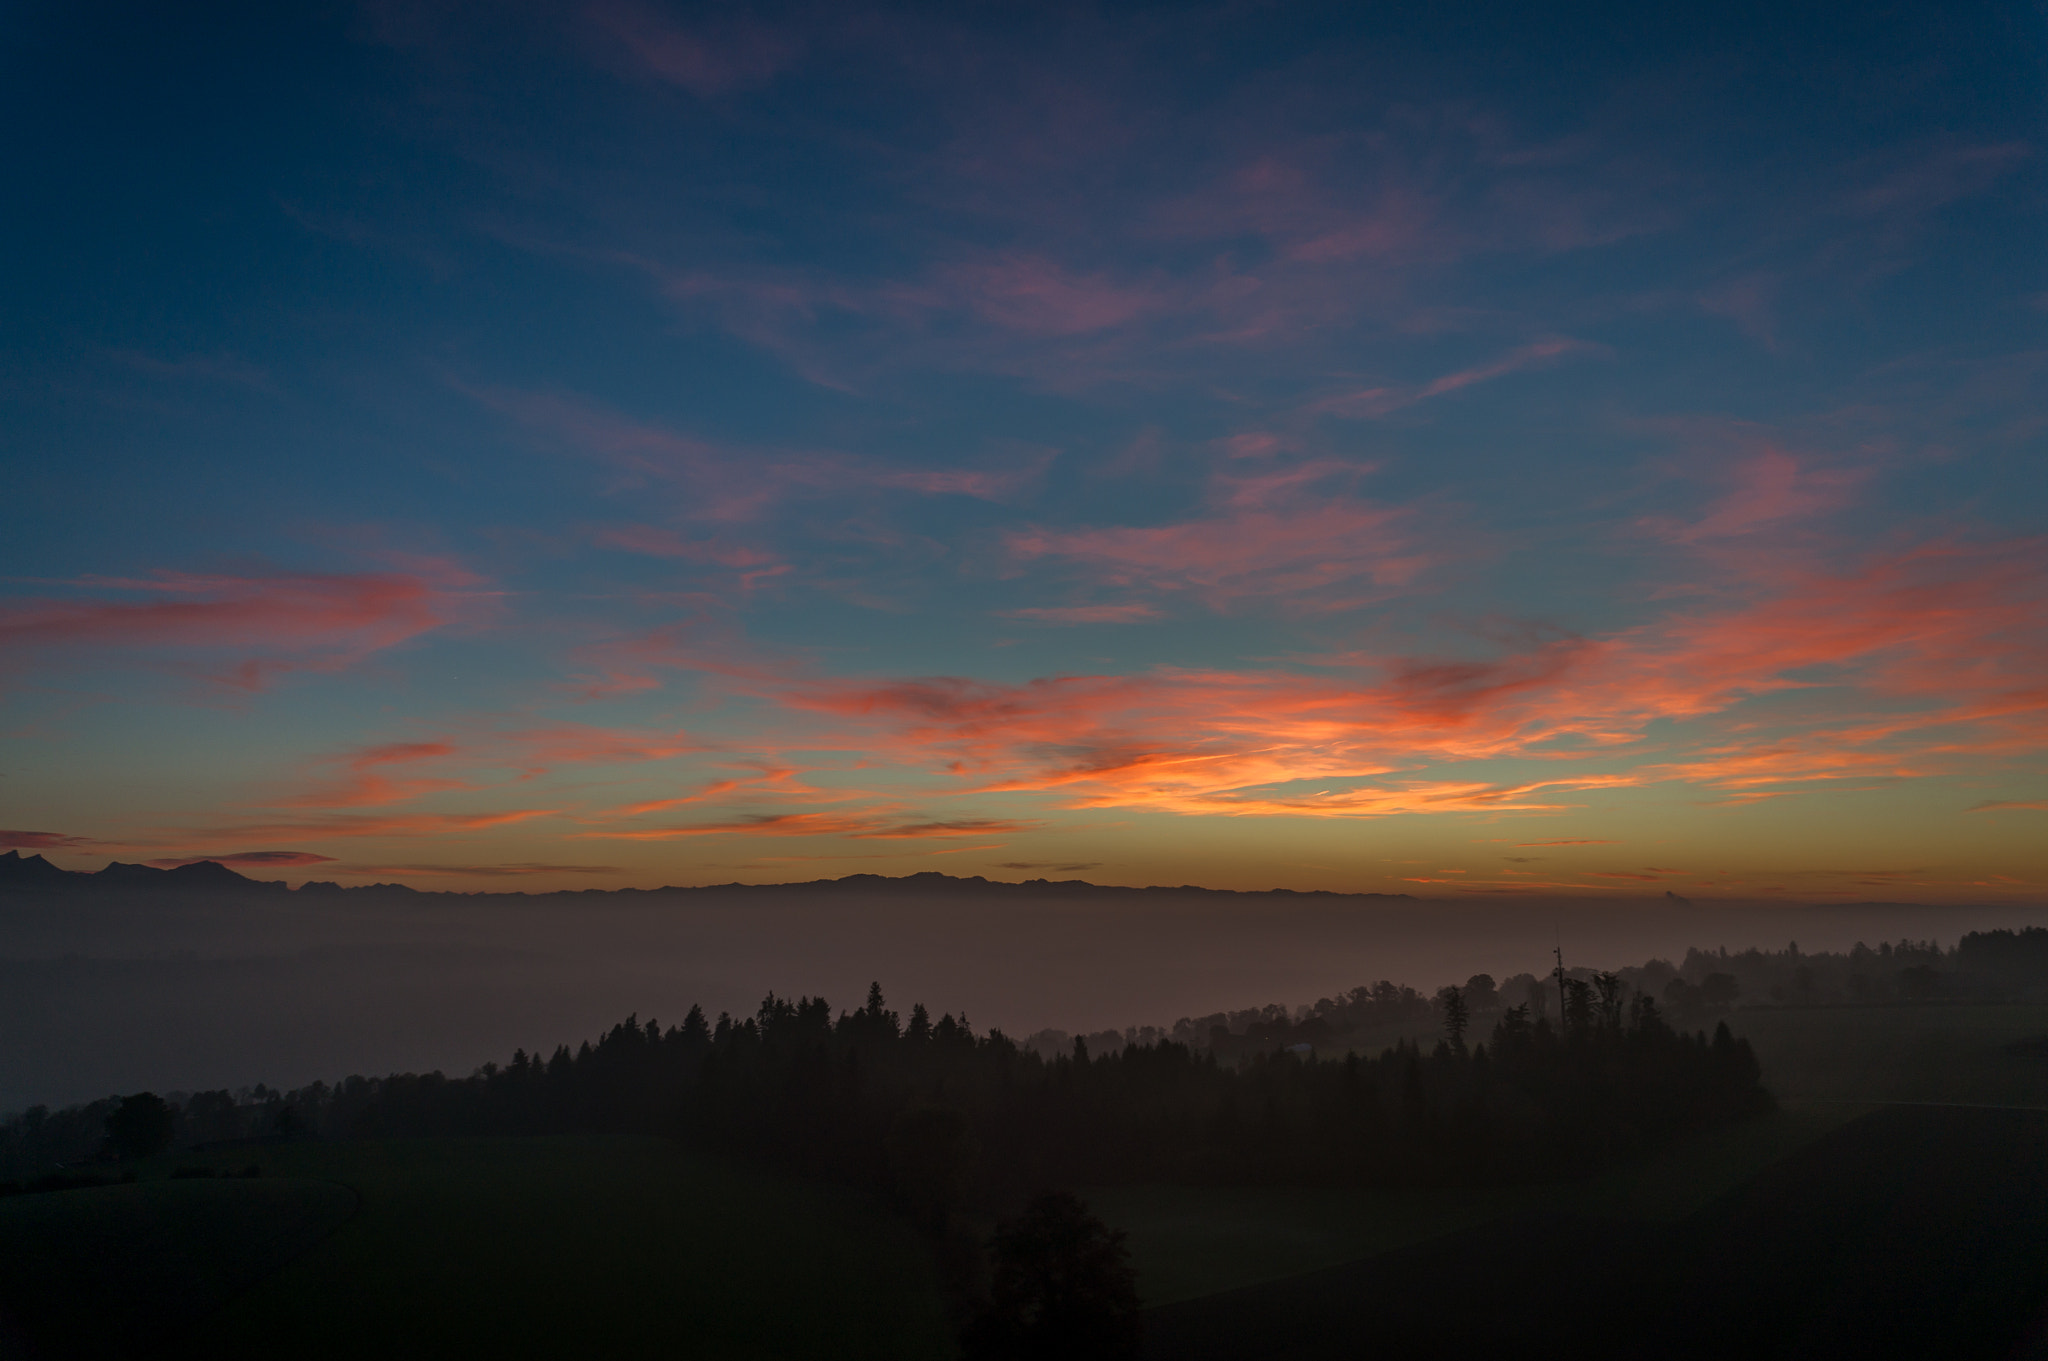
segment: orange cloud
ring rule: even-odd
[[[719,822],[666,828],[609,830],[578,833],[580,837],[631,840],[664,840],[713,835],[768,836],[801,836],[858,834],[875,826],[871,815],[819,813],[763,813],[747,815]]]
[[[447,741],[382,744],[340,759],[341,775],[303,794],[281,801],[282,807],[333,807],[376,806],[408,801],[428,793],[474,787],[460,779],[427,777],[395,778],[383,773],[384,768],[458,756],[461,750]]]
[[[1684,780],[1751,796],[1759,784],[1926,774],[1964,759],[2048,748],[2048,628],[2041,540],[1975,546],[1935,545],[1873,558],[1845,573],[1788,572],[1744,602],[1700,607],[1601,638],[1536,638],[1492,662],[1449,662],[1361,655],[1332,660],[1317,672],[1166,670],[1131,676],[1058,676],[1015,685],[946,677],[875,681],[808,679],[734,667],[725,673],[736,686],[859,728],[823,740],[966,778],[973,790],[1054,794],[1068,808],[1141,807],[1173,812],[1372,816],[1394,813],[1557,810],[1571,792]],[[1505,781],[1457,777],[1447,766],[1508,758],[1558,767],[1540,778]],[[1823,689],[1828,702],[1799,708],[1798,695]]]
[[[385,773],[392,767],[455,762],[472,771],[497,767],[513,767],[519,780],[530,780],[563,765],[612,764],[663,759],[705,749],[700,741],[681,733],[668,734],[563,723],[531,728],[488,732],[465,737],[381,744],[331,758],[318,764],[339,772],[306,792],[280,801],[278,807],[337,808],[379,806],[405,802],[436,792],[479,789],[485,783],[473,774],[464,777],[419,775],[400,777]]]
[[[1040,823],[995,819],[958,819],[907,824],[851,834],[857,839],[913,839],[967,837],[1011,834],[1035,829]]]
[[[344,837],[434,837],[481,831],[555,814],[553,809],[515,809],[476,813],[337,814],[267,822],[257,822],[215,829],[210,835],[248,841],[284,841]]]

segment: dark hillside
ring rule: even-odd
[[[1365,1353],[1482,1354],[1503,1347],[1538,1355],[1654,1355],[1691,1358],[1984,1358],[2039,1355],[2048,1263],[2048,1112],[1895,1106],[1854,1122],[1684,1222],[1662,1230],[1576,1218],[1534,1217],[1486,1226],[1407,1251],[1148,1311],[1148,1355],[1161,1361],[1351,1358]]]

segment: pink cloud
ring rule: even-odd
[[[1850,196],[1849,207],[1861,214],[1924,213],[1981,191],[2033,154],[2030,145],[2014,142],[1972,147],[1944,147],[1925,154],[1908,164],[1895,168]]]
[[[1104,275],[1076,275],[1046,257],[1013,254],[970,264],[957,264],[941,272],[940,279],[983,319],[1008,330],[1046,337],[1072,336],[1123,325],[1164,306],[1167,299],[1157,290],[1113,283]]]
[[[684,28],[650,5],[631,0],[597,0],[585,10],[598,31],[611,40],[640,71],[707,99],[764,84],[792,63],[798,55],[798,45],[782,33],[742,19]],[[699,17],[710,16],[716,11],[702,10]]]
[[[985,468],[910,469],[876,474],[874,484],[930,495],[960,495],[988,501],[1007,501],[1041,478],[1056,456],[1052,450],[1033,450],[1015,457],[1007,467]]]
[[[1686,525],[1666,520],[1645,521],[1646,527],[1674,541],[1691,544],[1741,536],[1795,520],[1806,519],[1843,506],[1866,479],[1861,470],[1818,467],[1766,442],[1756,454],[1727,467],[1723,475],[1730,488],[1698,519]]]
[[[1054,454],[1043,449],[1012,456],[997,467],[922,469],[893,466],[838,452],[732,449],[625,416],[572,396],[501,389],[463,389],[473,399],[527,428],[608,463],[626,476],[619,489],[666,484],[681,493],[681,509],[692,519],[737,523],[758,520],[779,503],[798,497],[825,498],[863,489],[905,491],[925,495],[962,495],[993,501],[1006,500],[1041,475]],[[601,530],[600,543],[630,551],[743,567],[736,559],[753,551],[721,540],[692,540],[643,525]]]
[[[41,850],[82,848],[102,844],[89,838],[57,833],[21,830],[0,830],[0,848]]]
[[[1378,418],[1412,405],[1519,372],[1548,366],[1570,356],[1606,354],[1607,347],[1566,337],[1550,337],[1523,345],[1488,363],[1445,374],[1418,387],[1377,386],[1326,397],[1312,404],[1309,411],[1362,419]]]
[[[1604,347],[1565,337],[1553,337],[1525,345],[1490,363],[1442,376],[1425,385],[1417,395],[1419,399],[1427,399],[1506,375],[1546,364],[1568,355],[1606,352]]]
[[[1706,312],[1726,318],[1766,349],[1776,351],[1778,342],[1775,309],[1777,280],[1770,275],[1753,273],[1721,282],[1697,295],[1698,305]]]
[[[736,568],[758,568],[773,565],[779,570],[788,570],[787,564],[777,564],[772,556],[758,549],[717,540],[688,540],[673,532],[646,525],[625,525],[599,530],[592,540],[599,546],[644,555]]]
[[[1218,608],[1251,598],[1298,598],[1335,586],[1360,583],[1380,591],[1408,586],[1429,562],[1425,554],[1409,541],[1406,512],[1347,499],[1283,510],[1254,510],[1154,527],[1118,527],[1072,530],[1043,527],[1012,532],[1004,544],[1016,561],[1063,560],[1083,568],[1100,584],[1192,593]]]
[[[410,800],[429,793],[474,787],[464,780],[440,777],[395,778],[385,773],[388,768],[442,760],[460,755],[460,749],[447,741],[384,744],[364,749],[338,759],[340,774],[305,793],[282,801],[281,806],[330,808],[386,805]]]
[[[557,723],[529,728],[486,730],[455,738],[381,744],[326,758],[314,764],[315,771],[329,771],[304,792],[278,801],[276,807],[329,809],[384,806],[409,802],[431,794],[457,790],[474,791],[507,778],[490,779],[493,772],[509,771],[511,781],[528,782],[561,766],[610,765],[659,760],[707,750],[703,742],[686,734]],[[454,773],[393,775],[391,770],[425,765]]]
[[[1131,603],[1060,607],[1035,607],[1005,611],[1004,616],[1056,624],[1123,623],[1146,621],[1161,617],[1161,612],[1149,604]]]
[[[219,679],[248,688],[259,688],[271,673],[338,669],[440,627],[456,616],[460,602],[419,574],[279,574],[264,576],[212,576],[163,571],[144,579],[87,577],[70,584],[87,590],[145,596],[140,601],[110,598],[19,600],[0,607],[0,648],[33,649],[96,647],[251,652],[258,654],[232,665]]]
[[[1326,264],[1366,257],[1389,257],[1413,252],[1428,243],[1436,206],[1416,193],[1394,190],[1365,212],[1345,214],[1318,232],[1285,248],[1288,259],[1311,264]]]

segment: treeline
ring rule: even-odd
[[[1709,1028],[1736,1009],[1757,1006],[1849,1006],[2048,1000],[2048,928],[1969,932],[1953,947],[1908,939],[1836,952],[1803,952],[1795,941],[1782,950],[1689,949],[1681,962],[1657,959],[1613,971],[1630,991],[1656,998],[1666,1021],[1680,1029]],[[1404,1038],[1432,1035],[1443,1023],[1445,988],[1432,996],[1385,980],[1308,1004],[1276,1004],[1181,1019],[1170,1026],[1137,1026],[1081,1034],[1095,1053],[1168,1039],[1230,1059],[1306,1045],[1315,1050],[1388,1047]],[[1519,973],[1499,983],[1487,974],[1474,975],[1460,988],[1474,1021],[1488,1026],[1513,1005],[1526,1007],[1532,1017],[1557,1018],[1561,1004],[1554,974]],[[1051,1028],[1026,1037],[1024,1045],[1048,1058],[1067,1051],[1076,1036]],[[1566,977],[1590,985],[1600,972],[1576,967]]]
[[[1668,1009],[1699,1014],[1716,1005],[1841,1006],[2048,1000],[2048,928],[1970,932],[1948,949],[1935,941],[1903,939],[1873,946],[1860,942],[1845,952],[1803,952],[1795,941],[1782,950],[1689,950],[1681,963],[1658,960],[1619,973],[1630,985],[1663,998]],[[1712,980],[1715,990],[1711,999],[1700,991]]]
[[[835,1014],[823,999],[767,997],[752,1016],[709,1021],[694,1007],[680,1026],[626,1020],[592,1043],[487,1065],[468,1078],[407,1074],[320,1084],[245,1101],[206,1092],[174,1104],[169,1137],[175,1143],[316,1136],[341,1139],[586,1132],[657,1133],[772,1161],[797,1173],[888,1188],[918,1219],[942,1224],[956,1204],[1009,1205],[1030,1188],[1150,1180],[1383,1185],[1485,1183],[1576,1175],[1769,1105],[1751,1049],[1719,1027],[1712,1040],[1668,1026],[1656,1002],[1610,976],[1566,982],[1560,1022],[1508,1007],[1479,1044],[1460,989],[1434,1045],[1404,1042],[1375,1054],[1259,1053],[1234,1061],[1169,1038],[1094,1055],[1084,1041],[1048,1060],[1001,1034],[914,1006],[905,1020],[873,988],[864,1006]],[[80,1146],[115,1107],[104,1103],[55,1115],[34,1112],[6,1123],[8,1162]]]

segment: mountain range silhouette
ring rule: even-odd
[[[433,892],[433,896],[458,897],[626,896],[697,891],[810,892],[905,895],[1009,894],[1095,896],[1201,893],[1229,897],[1278,895],[1315,899],[1372,899],[1390,902],[1417,902],[1411,895],[1338,893],[1330,890],[1225,890],[1191,885],[1135,887],[1096,884],[1083,880],[1034,879],[1016,882],[927,871],[899,877],[862,873],[839,878],[780,884],[731,884],[640,888],[557,890],[550,894]],[[215,860],[202,860],[166,869],[116,861],[95,872],[65,870],[42,857],[12,850],[0,855],[0,890],[106,891],[110,890],[296,893],[323,896],[334,894],[411,894],[421,892],[399,882],[344,886],[333,881],[307,881],[294,891],[284,880],[254,880]]]

